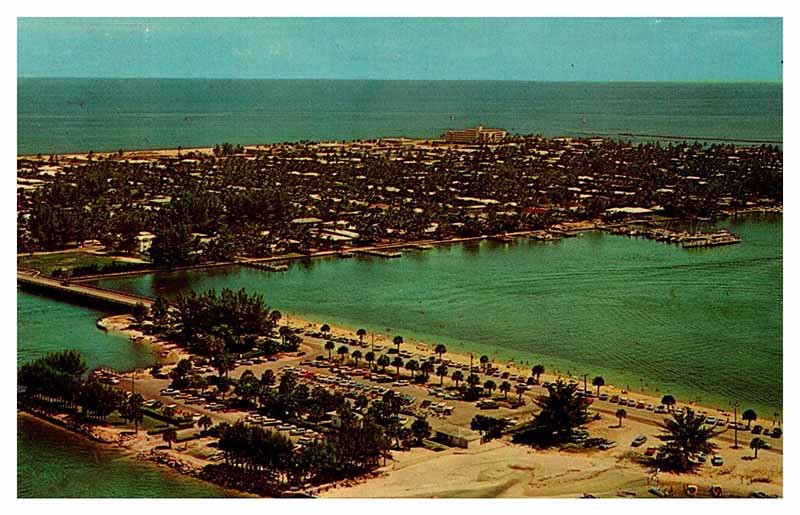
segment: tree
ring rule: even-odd
[[[466,382],[470,387],[474,387],[480,384],[480,377],[476,374],[472,373],[466,378]]]
[[[500,385],[498,390],[504,394],[504,398],[507,399],[508,392],[510,391],[512,387],[511,383],[507,381],[503,381]]]
[[[489,358],[487,355],[483,355],[479,358],[480,366],[481,364],[481,369],[484,370],[486,369],[486,366],[489,362]]]
[[[762,438],[756,437],[751,440],[750,444],[750,448],[754,450],[754,459],[757,459],[758,455],[758,450],[762,448],[766,447],[766,443]]]
[[[208,428],[212,426],[213,422],[211,418],[207,415],[202,415],[198,421],[198,425],[204,433],[208,431]]]
[[[321,328],[320,326],[320,331],[327,337],[331,330],[330,326],[327,324],[322,324]]]
[[[661,402],[664,405],[671,411],[673,411],[676,403],[676,399],[671,395],[667,394],[662,397]]]
[[[144,401],[143,397],[140,394],[136,393],[130,396],[123,404],[120,409],[122,417],[129,421],[134,421],[135,430],[138,434],[138,425],[143,419],[143,415],[141,408]]]
[[[399,378],[400,376],[400,368],[404,365],[404,361],[400,356],[396,356],[392,361],[392,366],[396,367],[397,372],[397,376],[395,377]]]
[[[420,371],[422,372],[425,382],[427,382],[430,376],[430,374],[434,372],[435,366],[432,360],[426,360],[421,363],[420,367]]]
[[[363,340],[366,335],[367,335],[367,331],[365,329],[361,328],[359,328],[356,332],[357,335],[361,344],[363,344]]]
[[[398,354],[400,350],[400,347],[404,342],[403,336],[397,335],[393,338],[393,343],[396,347]]]
[[[416,373],[420,366],[418,361],[413,359],[411,359],[405,364],[405,368],[411,372],[411,374],[412,380],[415,376],[415,372]]]
[[[545,368],[542,364],[537,364],[532,367],[532,373],[536,378],[537,384],[540,380],[540,376],[545,372]]]
[[[571,438],[574,428],[585,422],[584,400],[577,395],[577,384],[569,384],[559,380],[558,382],[548,385],[548,395],[539,397],[537,402],[541,408],[540,412],[536,415],[530,428],[521,431],[515,435],[515,441],[543,446],[547,446],[564,443]]]
[[[490,396],[497,387],[496,383],[492,380],[488,380],[483,385],[484,389],[488,392]]]
[[[189,359],[181,359],[170,372],[169,375],[172,380],[170,387],[180,389],[184,388],[189,384],[187,379],[193,368],[192,363]]]
[[[349,348],[346,346],[342,345],[337,349],[337,353],[340,357],[340,364],[344,364],[345,355],[346,357],[349,353]]]
[[[443,364],[440,364],[436,369],[436,375],[440,377],[440,386],[444,385],[443,384],[443,380],[448,374],[448,369],[447,365]]]
[[[440,360],[441,360],[443,356],[447,351],[447,347],[443,344],[437,344],[435,347],[435,354],[437,354]]]
[[[269,318],[273,324],[273,325],[277,325],[280,320],[281,320],[282,316],[281,312],[277,310],[274,310],[269,312]]]
[[[456,387],[458,388],[460,382],[464,380],[464,376],[462,372],[459,370],[455,370],[450,378],[456,383]]]
[[[681,414],[672,413],[672,419],[665,419],[660,425],[663,433],[657,437],[664,442],[660,447],[658,461],[663,470],[671,470],[679,472],[687,471],[696,465],[690,458],[699,453],[711,453],[717,446],[710,441],[716,435],[713,429],[704,425],[704,420],[694,414],[693,410],[689,409]]]
[[[386,355],[382,355],[378,358],[377,363],[380,367],[381,366],[383,372],[385,373],[386,367],[390,365],[392,363],[391,362],[390,358]]]
[[[411,427],[411,431],[418,444],[423,440],[430,437],[432,430],[430,425],[425,418],[416,418]]]
[[[757,415],[755,411],[751,409],[746,409],[742,414],[742,419],[747,421],[747,429],[750,429],[751,423],[757,420]]]
[[[371,369],[376,358],[375,353],[371,351],[369,351],[364,355],[364,359],[368,362],[370,369]]]
[[[158,295],[155,300],[151,305],[150,311],[150,315],[156,328],[161,329],[165,328],[169,321],[169,303],[165,296]]]
[[[510,424],[505,420],[478,414],[473,418],[470,425],[471,429],[480,432],[484,440],[487,441],[501,437],[504,429]]]
[[[169,268],[182,265],[191,264],[194,260],[194,254],[197,249],[197,244],[191,233],[187,225],[181,224],[174,225],[164,225],[162,228],[158,229],[149,252],[152,260],[156,266]]]
[[[273,370],[268,369],[263,372],[259,383],[263,386],[272,386],[275,384],[276,380],[275,374]]]
[[[362,357],[362,354],[360,350],[354,350],[351,354],[351,356],[355,362],[355,367],[358,368],[359,366],[359,361]]]
[[[326,342],[324,346],[325,350],[327,350],[329,355],[328,360],[328,361],[332,361],[332,351],[333,351],[335,347],[335,343],[334,342],[330,340]]]
[[[597,387],[597,394],[599,397],[600,393],[600,388],[605,385],[604,378],[600,376],[596,376],[593,380],[592,382],[593,386]]]
[[[173,442],[177,441],[177,433],[175,429],[169,428],[162,433],[162,438],[164,442],[168,443],[170,450]]]
[[[250,404],[259,394],[261,386],[258,380],[252,372],[248,370],[240,377],[236,385],[235,392],[241,399]]]
[[[620,408],[616,410],[615,416],[618,418],[619,422],[619,426],[621,429],[622,425],[622,420],[627,417],[627,413],[625,409]]]
[[[147,319],[148,314],[148,310],[142,302],[137,302],[132,309],[132,317],[137,327],[142,327],[144,323]]]

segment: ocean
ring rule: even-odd
[[[447,128],[463,128],[479,125],[506,128],[510,133],[583,136],[621,133],[773,141],[782,141],[782,83],[570,83],[461,81],[258,80],[70,79],[22,78],[18,80],[18,154],[101,151],[128,149],[210,146],[222,142],[257,144],[305,140],[346,140],[398,136],[432,138],[441,136]]]
[[[246,286],[262,291],[273,307],[320,321],[402,335],[526,363],[540,362],[552,370],[603,374],[607,381],[722,405],[736,399],[765,418],[782,408],[782,218],[774,217],[722,223],[744,238],[742,244],[723,248],[688,251],[659,243],[590,232],[558,243],[471,244],[442,247],[386,262],[378,259],[328,260],[295,263],[285,275],[238,268],[140,276],[103,284],[145,293]],[[306,140],[344,140],[399,136],[437,138],[447,129],[481,125],[502,127],[513,133],[576,136],[635,134],[771,141],[782,141],[782,84],[594,83],[367,81],[323,81],[18,79],[18,154],[203,146],[224,142],[250,144]],[[111,453],[37,421],[18,417],[18,496],[23,497],[99,496],[220,496],[220,490]],[[79,348],[92,366],[145,366],[155,358],[151,349],[99,331],[93,324],[103,313],[18,291],[18,363],[58,349]]]

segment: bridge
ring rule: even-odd
[[[52,296],[64,298],[96,306],[109,307],[117,310],[130,311],[135,305],[140,303],[149,309],[154,301],[152,298],[131,293],[117,291],[93,285],[49,278],[42,276],[37,272],[22,270],[17,271],[17,281],[20,288],[34,292],[44,293]]]

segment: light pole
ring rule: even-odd
[[[737,410],[739,406],[739,402],[737,401],[733,403],[734,413],[734,444],[733,449],[739,449],[738,442],[738,425]]]

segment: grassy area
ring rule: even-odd
[[[99,255],[87,252],[74,251],[49,254],[20,256],[16,259],[18,267],[38,270],[45,275],[52,275],[54,270],[65,269],[72,271],[77,268],[81,268],[95,266],[99,268],[109,267],[115,264],[122,265],[126,264],[125,260],[109,256]]]

